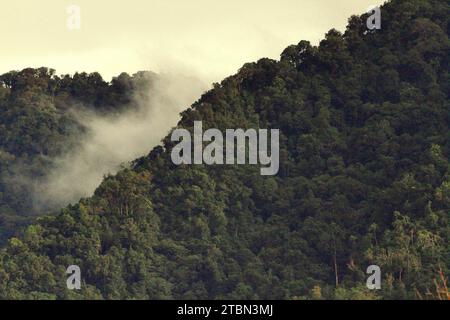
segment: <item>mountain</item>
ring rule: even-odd
[[[93,196],[61,210],[60,214],[41,217],[20,236],[11,238],[0,254],[0,299],[192,299],[425,299],[442,298],[440,276],[450,273],[449,245],[450,179],[449,173],[450,41],[450,7],[447,0],[394,0],[382,6],[382,29],[368,30],[366,24],[369,14],[351,17],[344,33],[331,29],[317,48],[304,40],[283,50],[279,62],[265,58],[245,65],[234,75],[217,84],[184,112],[177,128],[193,129],[194,121],[201,120],[204,128],[267,128],[280,130],[280,170],[276,176],[260,176],[259,166],[191,165],[174,166],[170,154],[174,145],[169,135],[146,156],[135,160],[131,167],[106,177]],[[383,273],[381,290],[366,289],[367,268],[377,264]],[[68,290],[66,268],[71,265],[79,265],[82,277],[81,290]]]

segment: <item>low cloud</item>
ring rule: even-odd
[[[188,107],[209,87],[197,77],[185,76],[173,73],[161,73],[152,84],[147,93],[136,95],[134,101],[137,107],[116,115],[100,115],[85,111],[74,111],[76,119],[87,128],[86,133],[76,147],[58,158],[52,159],[52,168],[49,174],[35,182],[32,194],[34,205],[37,210],[55,209],[77,201],[81,198],[92,195],[103,179],[104,175],[117,172],[120,166],[148,153],[178,122],[180,112]]]

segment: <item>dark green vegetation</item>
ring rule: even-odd
[[[247,64],[235,75],[218,84],[183,114],[179,125],[191,129],[194,120],[202,120],[205,128],[278,128],[281,132],[281,167],[276,177],[260,176],[258,166],[174,166],[170,159],[171,141],[167,138],[147,156],[135,161],[133,166],[105,179],[93,197],[62,210],[59,215],[42,217],[20,237],[12,238],[0,254],[0,298],[102,298],[109,299],[222,298],[301,299],[305,298],[368,299],[404,299],[424,297],[427,291],[435,292],[434,279],[439,277],[439,269],[448,275],[450,271],[449,240],[450,184],[448,154],[450,91],[450,8],[447,0],[396,0],[382,7],[382,30],[366,31],[366,16],[352,17],[344,34],[332,29],[317,48],[303,41],[284,50],[279,62],[267,59]],[[65,269],[72,264],[81,266],[83,282],[81,291],[67,291]],[[382,291],[367,291],[365,269],[372,264],[380,265],[382,272]],[[9,150],[33,143],[31,139],[24,142],[8,140]],[[42,116],[49,114],[44,99]],[[40,152],[48,145],[44,143],[35,149]],[[99,87],[82,89],[96,93]]]
[[[30,196],[34,182],[50,171],[52,167],[52,159],[76,146],[87,129],[75,116],[80,112],[94,112],[98,115],[116,113],[135,107],[136,96],[148,91],[151,81],[157,76],[147,72],[140,72],[132,77],[124,73],[114,79],[110,84],[104,81],[98,73],[88,74],[84,73],[60,77],[56,76],[53,70],[45,68],[35,69],[30,68],[19,72],[10,72],[0,76],[0,244],[22,228],[19,227],[29,223],[37,213],[34,199]]]

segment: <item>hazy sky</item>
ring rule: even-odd
[[[123,71],[133,73],[139,70],[152,70],[158,72],[193,72],[206,81],[218,81],[225,76],[235,73],[242,64],[263,57],[277,58],[285,47],[305,39],[316,44],[331,27],[344,30],[348,17],[352,14],[365,12],[369,6],[382,4],[381,0],[222,0],[114,0],[22,0],[8,1],[2,0],[0,8],[0,36],[2,43],[2,52],[0,62],[0,74],[15,69],[45,66],[55,68],[58,74],[80,71],[92,72],[99,71],[107,80]],[[81,30],[69,30],[67,23],[69,5],[78,5],[81,10]]]

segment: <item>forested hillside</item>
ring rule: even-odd
[[[76,117],[81,112],[94,112],[98,115],[105,114],[120,113],[131,108],[135,108],[136,95],[149,93],[150,83],[157,77],[153,73],[141,72],[131,77],[125,73],[113,79],[111,83],[106,83],[98,73],[57,76],[54,70],[46,68],[33,69],[29,68],[19,72],[15,71],[0,75],[0,243],[4,242],[7,238],[21,230],[21,226],[28,224],[44,208],[38,208],[35,204],[36,200],[31,196],[34,183],[52,170],[52,159],[77,146],[87,129],[84,123]]]
[[[367,31],[367,15],[351,17],[344,33],[331,29],[317,48],[304,40],[285,49],[279,61],[264,59],[244,65],[237,74],[223,80],[185,111],[178,126],[192,130],[194,120],[202,120],[204,128],[280,128],[280,170],[277,176],[260,176],[259,166],[186,165],[174,166],[169,153],[173,145],[169,136],[146,156],[134,161],[132,167],[106,178],[92,197],[63,209],[59,215],[41,217],[19,237],[11,238],[0,254],[0,298],[15,299],[220,299],[426,299],[439,298],[440,272],[450,275],[449,237],[450,189],[449,163],[450,51],[450,3],[446,0],[393,0],[382,7],[382,30]],[[4,123],[1,129],[2,159],[25,149],[41,153],[55,146],[46,139],[31,147],[36,139],[23,140],[24,133],[4,140]],[[382,290],[371,291],[366,288],[366,268],[373,264],[380,265],[382,272]],[[70,265],[81,266],[82,289],[71,291],[66,288],[66,268]],[[102,106],[114,106],[115,99],[105,100],[100,93],[103,87],[84,82],[80,92],[92,92]],[[42,108],[42,113],[55,112],[49,101],[29,98]],[[13,99],[10,87],[1,88],[2,100]],[[47,135],[48,126],[59,126],[60,120],[54,120],[40,130]],[[31,105],[25,101],[15,112],[24,112]],[[10,112],[2,103],[1,121],[6,124],[4,114]]]

